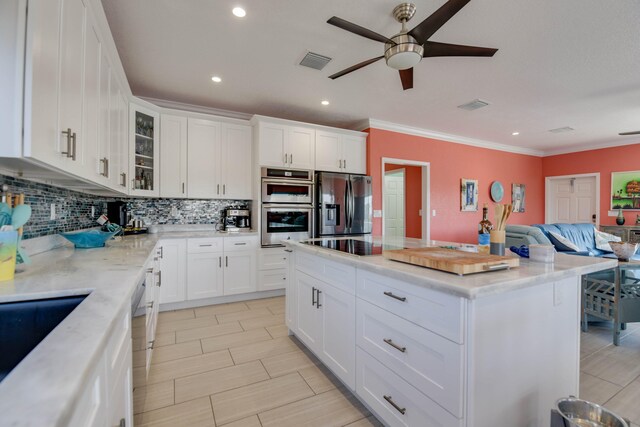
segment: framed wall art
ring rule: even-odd
[[[478,180],[469,179],[461,178],[461,211],[466,212],[473,212],[478,211]]]
[[[620,209],[625,210],[640,210],[640,171],[629,171],[627,172],[613,172],[611,178],[611,209],[616,210]]]
[[[515,182],[512,186],[512,198],[513,212],[521,212],[519,213],[525,212],[525,184],[515,184]]]

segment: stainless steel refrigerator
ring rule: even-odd
[[[370,176],[323,172],[316,172],[316,203],[317,216],[316,237],[343,235],[353,235],[370,234],[372,230],[372,180]]]

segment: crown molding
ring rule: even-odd
[[[448,134],[420,128],[384,121],[371,118],[358,124],[362,129],[371,128],[390,131],[439,140],[472,146],[489,149],[513,153],[542,157],[546,154],[543,151],[520,147],[516,147],[484,140]]]
[[[250,120],[253,114],[244,113],[227,110],[208,107],[191,104],[146,97],[138,97],[141,99],[163,108],[199,113],[218,116],[235,119],[246,120],[246,121]]]
[[[640,137],[635,138],[637,139],[624,142],[617,141],[613,141],[602,143],[574,146],[573,147],[561,148],[549,150],[544,151],[544,157],[566,154],[610,148],[632,145],[636,145],[640,144]]]

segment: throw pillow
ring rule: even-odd
[[[579,247],[572,242],[570,240],[555,232],[549,231],[550,239],[556,248],[560,251],[573,251],[575,252],[580,250]]]
[[[594,234],[596,246],[597,249],[607,252],[613,252],[611,248],[609,242],[611,241],[618,242],[622,241],[620,237],[607,233],[595,229]]]

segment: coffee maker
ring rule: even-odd
[[[116,201],[112,202],[107,202],[107,216],[110,222],[118,225],[124,228],[130,222],[130,218],[129,213],[127,207],[127,203],[123,201]]]
[[[225,231],[233,232],[244,231],[249,231],[251,227],[250,224],[250,210],[245,207],[230,207],[225,209],[224,214],[224,218],[223,222]]]

